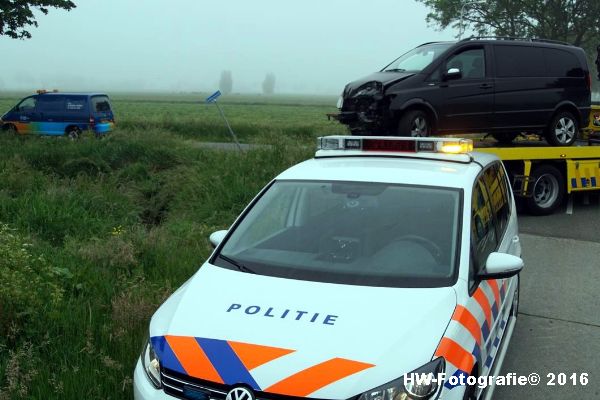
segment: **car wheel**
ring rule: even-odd
[[[518,135],[518,133],[496,133],[492,134],[493,137],[498,143],[503,144],[510,144]]]
[[[79,139],[79,138],[81,134],[81,130],[77,127],[69,127],[66,132],[66,135],[69,139],[74,140]]]
[[[396,131],[397,136],[420,137],[426,137],[431,135],[431,131],[432,125],[429,116],[424,111],[418,110],[414,110],[406,113],[399,120],[397,132]]]
[[[3,128],[4,131],[9,135],[15,135],[15,137],[18,133],[17,128],[12,124],[6,124]]]
[[[531,196],[526,199],[527,206],[530,213],[536,215],[548,215],[552,213],[561,205],[564,198],[565,186],[565,179],[561,171],[551,165],[542,165],[534,169],[529,180],[529,185],[534,185],[531,189]]]
[[[576,141],[579,130],[577,119],[570,112],[564,111],[558,113],[554,116],[546,133],[546,138],[549,143],[554,146],[570,146]]]

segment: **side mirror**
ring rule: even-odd
[[[220,244],[225,237],[228,231],[226,230],[220,230],[215,232],[214,232],[209,236],[209,240],[211,244],[212,247],[215,248]]]
[[[487,257],[485,268],[478,273],[478,277],[484,280],[491,279],[503,279],[511,277],[517,274],[522,270],[524,263],[520,257],[504,253],[493,252]]]
[[[460,69],[458,68],[451,68],[447,70],[447,71],[444,75],[444,79],[447,80],[453,80],[462,78],[462,73]]]

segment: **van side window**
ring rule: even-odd
[[[108,97],[104,96],[95,96],[91,98],[92,108],[93,112],[110,112],[111,108]]]
[[[64,105],[64,97],[60,96],[49,95],[47,96],[43,96],[39,97],[38,104],[38,111],[45,113],[62,112]]]
[[[544,48],[543,50],[546,67],[547,76],[552,77],[584,77],[584,72],[580,65],[579,61],[575,55],[569,52],[558,49],[548,48]]]
[[[65,107],[66,111],[70,112],[74,112],[81,111],[84,109],[86,102],[85,98],[80,96],[78,97],[67,97],[65,103]]]
[[[471,227],[472,246],[474,253],[474,257],[476,264],[474,267],[478,269],[485,265],[488,255],[497,248],[496,228],[489,197],[481,176],[475,184],[472,196]]]
[[[498,241],[500,241],[507,227],[510,213],[510,194],[508,191],[507,181],[504,170],[499,163],[495,163],[483,172],[483,177],[490,197],[491,203],[492,211],[496,219]]]
[[[445,70],[446,72],[451,68],[458,68],[462,73],[462,79],[470,79],[485,78],[485,56],[483,47],[474,49],[472,48],[454,55],[447,60]]]
[[[37,102],[35,97],[30,97],[25,99],[18,104],[16,108],[17,111],[30,111],[34,109],[35,109],[36,105]]]
[[[494,57],[497,77],[501,78],[510,77],[540,77],[545,76],[545,69],[543,53],[541,48],[529,46],[494,45]]]

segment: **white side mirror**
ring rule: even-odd
[[[213,248],[216,248],[221,242],[225,237],[228,231],[226,230],[221,230],[214,232],[209,236],[209,240]]]
[[[502,279],[511,277],[519,273],[524,268],[524,261],[519,257],[509,254],[496,252],[492,252],[488,256],[484,270],[478,274],[481,279]]]

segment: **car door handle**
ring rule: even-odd
[[[479,87],[483,89],[488,89],[493,88],[493,85],[492,84],[484,83],[485,84],[481,84]]]

